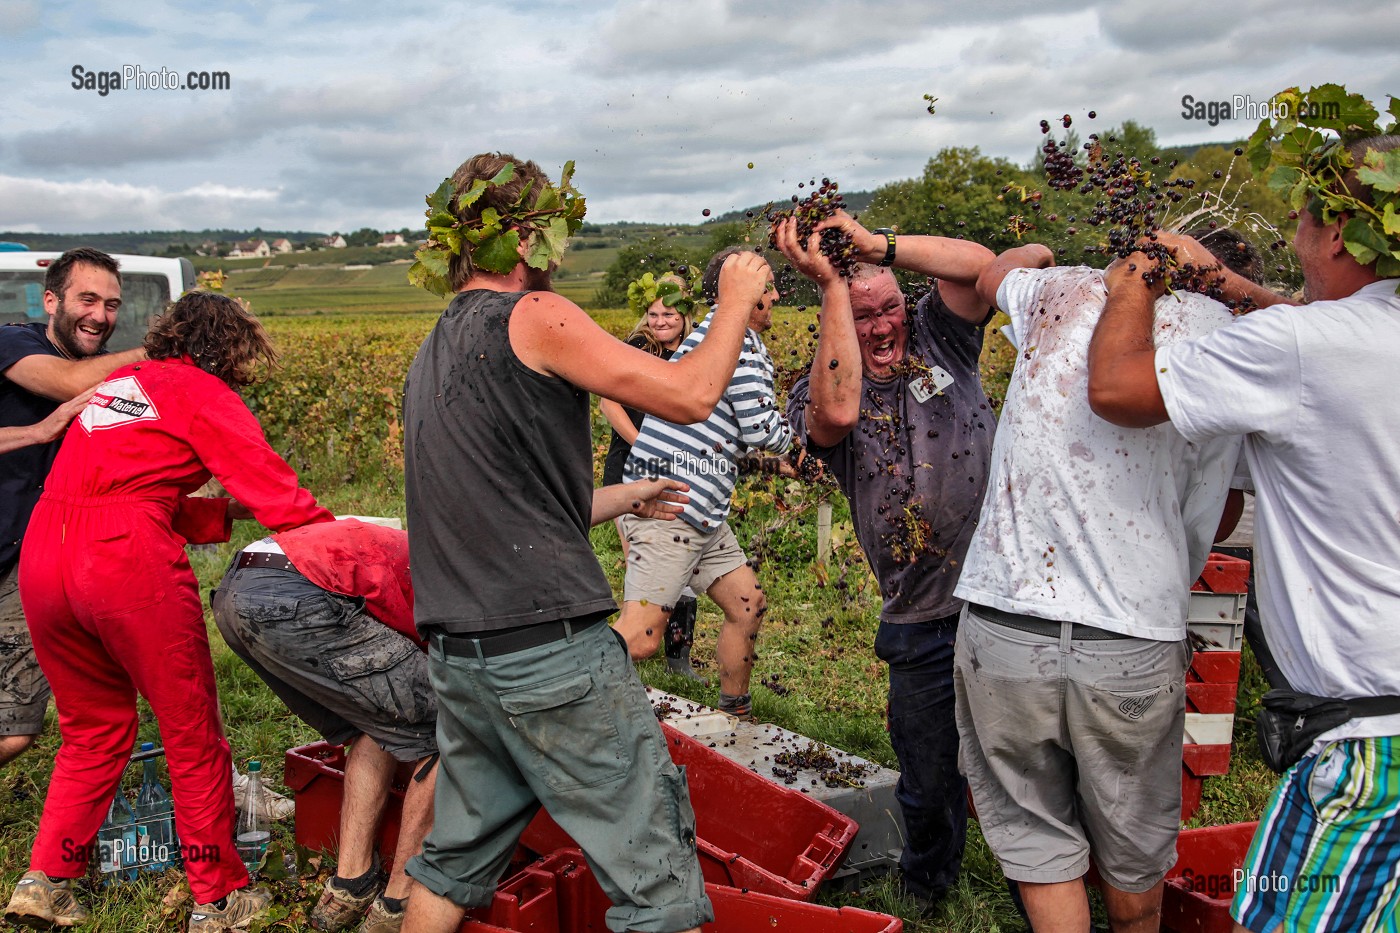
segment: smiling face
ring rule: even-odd
[[[115,329],[116,316],[121,303],[121,288],[118,278],[104,268],[79,262],[70,271],[63,296],[47,290],[44,295],[45,307],[50,316],[48,338],[70,358],[83,358],[96,355],[102,350]]]
[[[905,357],[908,337],[906,303],[893,274],[883,269],[875,273],[861,276],[853,280],[850,286],[851,303],[863,369],[866,374],[877,377],[888,376]]]
[[[666,307],[660,298],[651,304],[646,313],[646,323],[656,341],[663,347],[669,350],[676,350],[684,335],[684,320],[681,314],[673,308]]]

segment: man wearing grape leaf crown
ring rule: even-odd
[[[1131,429],[1169,422],[1191,441],[1239,433],[1255,488],[1259,605],[1275,660],[1290,685],[1304,694],[1370,706],[1314,736],[1287,770],[1261,818],[1231,910],[1241,929],[1257,931],[1395,929],[1400,843],[1400,715],[1375,709],[1400,694],[1400,412],[1392,396],[1396,360],[1400,358],[1400,278],[1394,276],[1400,236],[1374,233],[1359,241],[1352,223],[1366,224],[1367,208],[1394,196],[1400,136],[1327,143],[1317,153],[1327,171],[1292,169],[1308,197],[1293,242],[1305,279],[1305,306],[1267,308],[1206,336],[1153,350],[1150,309],[1163,286],[1142,280],[1157,262],[1138,252],[1128,258],[1138,267],[1108,277],[1109,298],[1090,347],[1089,399],[1098,416]],[[1180,257],[1201,264],[1199,243],[1170,241]],[[1245,286],[1237,275],[1221,273],[1226,296],[1235,297]],[[1288,155],[1276,146],[1272,160]]]
[[[819,250],[818,235],[799,243],[795,220],[777,229],[777,244],[797,269],[817,283],[822,295],[819,338],[811,373],[793,385],[786,411],[796,434],[835,477],[849,501],[856,534],[879,583],[884,602],[874,650],[890,667],[888,725],[901,772],[897,793],[905,827],[905,845],[900,864],[903,888],[927,913],[955,881],[960,868],[966,828],[966,785],[958,770],[958,737],[954,719],[953,648],[961,602],[952,592],[979,513],[996,421],[980,382],[978,360],[991,309],[976,293],[975,282],[994,254],[980,245],[956,239],[868,231],[842,211],[816,225],[848,234],[863,263],[848,282]],[[933,286],[910,315],[890,265],[932,277]]]
[[[573,303],[549,290],[548,267],[562,224],[583,219],[565,172],[557,189],[534,163],[490,152],[465,161],[450,180],[451,198],[430,197],[429,225],[452,256],[445,265],[454,297],[412,364],[404,389],[406,498],[417,629],[429,642],[429,674],[438,697],[439,771],[433,829],[406,870],[415,879],[403,931],[456,931],[466,908],[488,905],[523,830],[542,806],[584,850],[613,906],[606,916],[610,929],[663,933],[694,930],[714,918],[698,864],[693,813],[682,773],[676,768],[621,637],[604,622],[617,608],[589,541],[588,527],[624,514],[674,518],[686,486],[666,478],[594,490],[589,392],[682,424],[707,419],[735,369],[750,312],[763,297],[769,267],[753,253],[732,256],[721,271],[718,303],[706,341],[674,365],[611,336]],[[432,244],[418,254],[428,280],[444,265]]]

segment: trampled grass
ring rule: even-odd
[[[761,718],[893,767],[896,763],[883,724],[887,674],[871,649],[879,612],[876,586],[850,534],[849,513],[841,496],[786,480],[757,477],[740,484],[733,523],[738,539],[761,561],[760,576],[770,602],[754,677],[755,708]],[[284,367],[272,380],[245,393],[275,448],[286,456],[321,501],[336,512],[403,516],[402,435],[397,421],[403,377],[415,351],[444,303],[422,292],[421,313],[344,313],[372,307],[375,289],[259,288],[248,292],[258,310],[286,295],[267,324],[282,353]],[[211,640],[227,730],[239,766],[259,757],[273,785],[281,783],[283,752],[316,739],[223,644],[211,624]],[[1020,929],[998,868],[973,824],[962,879],[937,916],[924,922],[888,883],[874,883],[864,892],[823,894],[827,903],[846,903],[903,915],[908,930],[994,931]],[[0,772],[0,898],[7,896],[26,863],[58,739],[53,710],[39,746]],[[177,904],[183,876],[173,871],[135,883],[103,888],[86,884],[81,896],[97,910],[90,931],[182,930],[188,904]],[[1253,819],[1274,783],[1251,746],[1252,731],[1241,716],[1230,776],[1208,779],[1199,823]],[[811,358],[810,314],[781,308],[767,340],[784,378]],[[330,864],[302,878],[274,881],[280,913],[270,928],[301,931]],[[238,523],[233,542],[191,554],[205,600],[235,550],[264,533],[250,523]],[[700,702],[715,703],[718,690],[668,675],[660,660],[640,664],[642,680]],[[609,523],[593,529],[593,547],[619,598],[623,567],[616,534]],[[816,502],[830,494],[838,545],[825,565],[816,564]],[[987,391],[999,398],[1012,354],[993,330],[983,366]],[[711,670],[720,615],[713,604],[703,598],[694,657]],[[1251,659],[1246,657],[1240,711],[1250,710],[1263,686]],[[629,311],[595,312],[596,319],[613,334],[625,334],[635,321]],[[143,706],[140,739],[159,742],[158,725]],[[598,470],[608,432],[594,409]],[[774,677],[787,691],[783,696],[759,684]],[[290,828],[280,828],[280,841],[290,846]],[[844,589],[830,585],[845,568]]]

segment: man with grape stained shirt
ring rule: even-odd
[[[935,236],[902,236],[866,229],[841,211],[816,226],[849,234],[861,264],[848,282],[818,248],[817,234],[800,243],[795,220],[786,221],[775,231],[778,246],[799,271],[816,282],[822,295],[819,341],[810,374],[796,382],[786,408],[795,433],[836,478],[849,502],[856,534],[879,583],[884,602],[874,650],[890,667],[888,726],[901,771],[897,794],[905,826],[905,848],[900,862],[903,889],[928,910],[957,879],[965,837],[966,785],[958,770],[958,737],[954,722],[953,645],[962,603],[952,592],[979,513],[996,422],[980,383],[978,363],[990,307],[976,295],[975,282],[994,254],[978,244]],[[903,294],[889,269],[892,265],[931,277],[932,287],[908,315]]]

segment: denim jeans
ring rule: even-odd
[[[880,623],[875,642],[875,654],[889,665],[888,727],[901,774],[895,793],[904,819],[906,838],[900,865],[907,886],[917,894],[937,898],[954,884],[959,873],[966,835],[967,807],[966,783],[958,768],[959,739],[955,719],[955,697],[953,681],[954,652],[958,615],[917,623]]]

